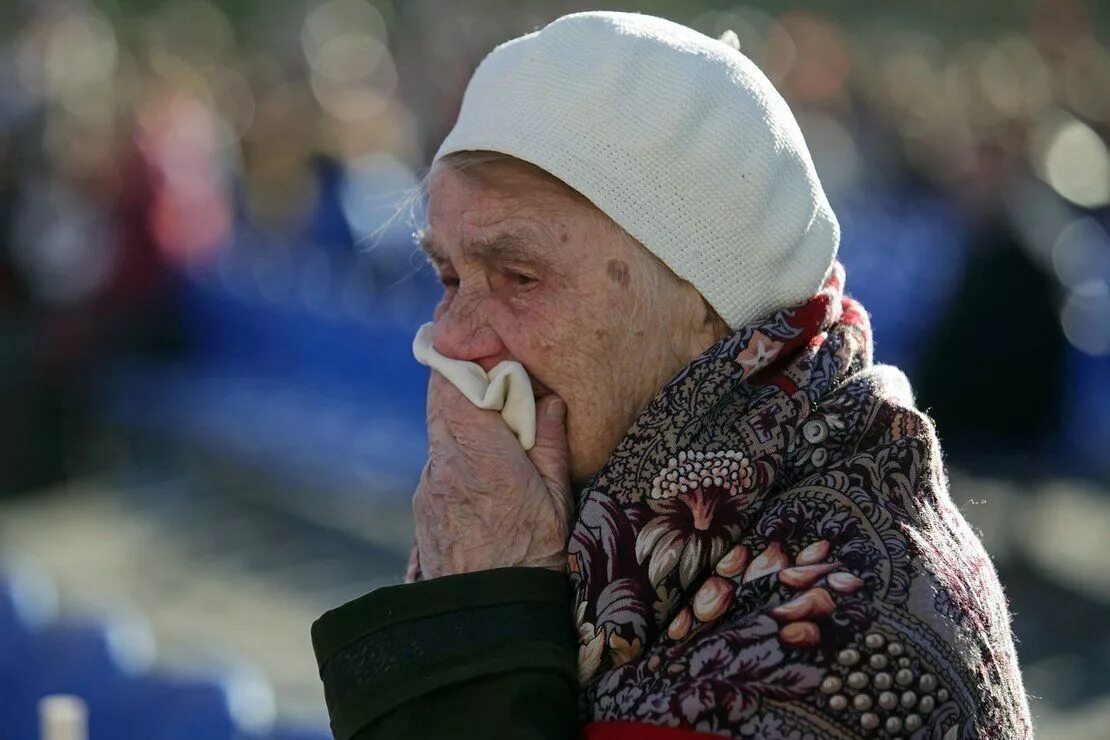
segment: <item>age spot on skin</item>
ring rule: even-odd
[[[607,263],[607,273],[611,280],[623,287],[627,286],[629,282],[629,267],[627,263],[622,260],[616,259],[610,259]]]

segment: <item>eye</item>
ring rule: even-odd
[[[440,273],[438,276],[440,282],[445,289],[456,288],[458,287],[460,281],[457,277]]]
[[[537,282],[536,279],[529,275],[513,271],[508,271],[508,274],[515,283],[522,286],[528,286]]]

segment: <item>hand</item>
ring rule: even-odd
[[[564,401],[553,394],[543,397],[537,404],[536,445],[526,453],[497,412],[476,407],[439,373],[433,370],[429,382],[427,412],[430,455],[413,498],[418,566],[421,576],[426,578],[512,566],[543,567],[562,572],[566,565],[566,550],[574,504],[569,480]],[[415,572],[416,563],[410,563],[410,571]]]

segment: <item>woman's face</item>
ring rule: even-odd
[[[430,178],[428,224],[422,243],[444,284],[444,294],[435,311],[434,347],[448,357],[477,363],[487,371],[504,359],[518,360],[530,374],[536,398],[555,392],[567,402],[567,428],[572,482],[580,487],[604,464],[639,413],[668,379],[721,336],[721,325],[692,286],[674,276],[581,196],[547,175],[520,161],[505,158],[461,170],[438,165]]]

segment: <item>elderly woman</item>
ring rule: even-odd
[[[755,66],[732,45],[648,15],[592,12],[567,16],[491,51],[471,79],[456,125],[439,149],[430,174],[424,246],[444,285],[443,299],[414,347],[433,368],[428,393],[429,458],[413,500],[417,539],[407,583],[376,591],[321,617],[312,631],[336,738],[540,738],[829,737],[1028,738],[1030,721],[1003,594],[991,561],[948,495],[936,434],[899,370],[872,364],[868,314],[844,292],[845,274],[835,259],[840,232],[789,107]]]

